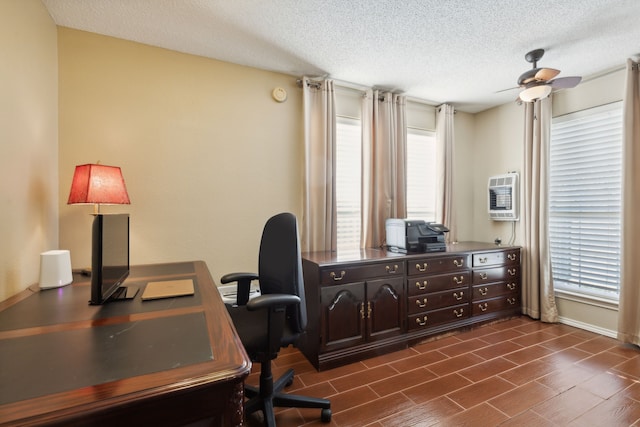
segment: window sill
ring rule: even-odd
[[[588,295],[571,291],[564,289],[554,289],[556,297],[567,300],[584,304],[602,308],[615,311],[618,311],[619,304],[617,300],[613,300],[608,298],[592,295]]]

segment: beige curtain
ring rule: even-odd
[[[453,196],[453,165],[455,141],[454,134],[454,118],[455,110],[453,106],[444,104],[437,108],[436,133],[437,177],[436,182],[436,222],[444,224],[450,230],[446,237],[448,242],[457,242],[455,208]]]
[[[637,218],[640,210],[640,68],[639,63],[629,59],[627,63],[627,72],[626,87],[623,105],[624,122],[623,139],[623,182],[622,243],[621,288],[619,302],[618,329],[618,338],[622,341],[640,345],[640,223]]]
[[[301,230],[301,246],[303,251],[309,251],[336,250],[337,233],[336,226],[335,165],[336,141],[336,129],[334,85],[332,80],[315,82],[304,76],[302,80],[303,94],[304,134],[305,161],[303,199],[303,214]]]
[[[405,108],[406,100],[404,96],[376,90],[368,90],[363,99],[362,183],[362,222],[361,247],[381,247],[385,241],[385,222],[387,218],[406,218],[406,115]]]
[[[551,97],[532,103],[525,103],[524,169],[523,180],[523,212],[521,225],[524,229],[524,243],[522,251],[522,310],[524,314],[544,322],[558,322],[558,316],[553,288],[548,232],[548,169],[551,114]]]

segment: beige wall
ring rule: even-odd
[[[513,102],[476,114],[475,136],[476,140],[473,151],[473,160],[471,166],[473,173],[473,240],[491,242],[498,238],[505,244],[513,239],[516,245],[521,245],[521,234],[519,230],[520,222],[516,223],[515,233],[511,222],[489,220],[487,201],[487,186],[489,177],[515,171],[522,175],[523,167],[524,106]]]
[[[215,281],[224,273],[235,271],[256,271],[259,240],[264,223],[269,216],[282,211],[289,211],[301,216],[303,150],[302,137],[301,90],[295,86],[295,77],[273,73],[66,28],[59,28],[60,98],[59,110],[60,120],[60,246],[71,250],[73,268],[90,266],[91,207],[65,205],[75,165],[93,162],[121,166],[131,199],[130,206],[103,206],[103,212],[129,212],[131,216],[131,264],[200,259],[206,261]],[[289,94],[287,102],[276,103],[270,93],[277,86],[285,88]]]
[[[58,248],[58,184],[57,101],[58,97],[56,27],[40,0],[1,0],[0,5],[0,51],[2,55],[0,62],[0,283],[0,301],[37,282],[39,274],[39,253]]]

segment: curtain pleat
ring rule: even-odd
[[[454,117],[455,111],[453,106],[447,104],[443,104],[437,109],[436,132],[436,162],[437,167],[436,180],[436,222],[444,224],[450,230],[446,237],[448,242],[457,242],[455,208],[453,194],[453,183],[454,135]]]
[[[554,296],[548,233],[548,171],[551,116],[551,97],[532,103],[525,103],[524,168],[523,185],[523,212],[524,242],[522,252],[522,310],[524,314],[544,322],[558,322],[558,314]]]
[[[621,279],[618,320],[618,339],[640,346],[640,223],[637,218],[640,207],[640,64],[628,58],[627,65],[627,75],[623,106],[623,191]]]
[[[303,194],[303,214],[301,232],[301,246],[303,251],[319,251],[328,250],[335,251],[337,241],[335,180],[336,126],[334,85],[332,80],[326,80],[319,83],[313,82],[304,76],[302,80],[303,94],[304,136],[305,160],[305,174]]]
[[[374,90],[367,92],[363,100],[362,183],[362,222],[361,247],[381,247],[385,241],[385,222],[387,218],[406,218],[406,101],[405,96]]]

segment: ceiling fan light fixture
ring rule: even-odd
[[[546,85],[539,85],[530,87],[522,91],[519,96],[523,102],[532,102],[536,100],[546,98],[550,94],[552,90],[551,86],[544,84]]]

